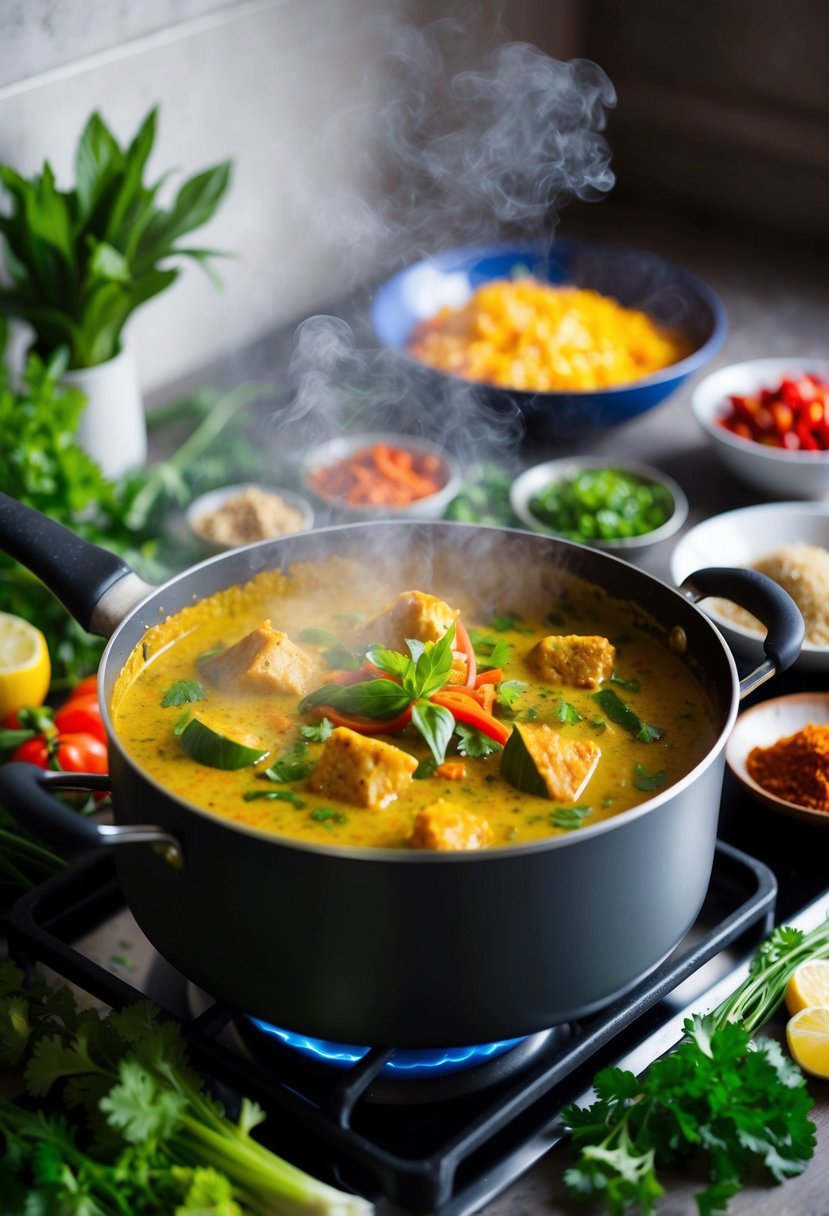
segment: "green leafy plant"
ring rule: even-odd
[[[23,1070],[28,1099],[22,1106],[0,1097],[0,1191],[4,1216],[153,1216],[163,1213],[198,1216],[366,1216],[374,1210],[368,1201],[319,1181],[271,1152],[252,1133],[266,1118],[255,1102],[240,1094],[235,1118],[231,1119],[192,1068],[181,1032],[174,1022],[163,1020],[155,1007],[143,1001],[102,1017],[94,1010],[80,1011],[68,986],[50,988],[40,979],[25,988],[21,971],[8,961],[0,961],[0,1064]]]
[[[643,1216],[653,1213],[664,1188],[656,1172],[703,1160],[710,1184],[696,1195],[699,1216],[721,1216],[757,1162],[762,1163],[774,1181],[781,1182],[802,1172],[815,1149],[815,1128],[806,1116],[812,1104],[802,1073],[772,1038],[749,1038],[781,1008],[790,976],[803,961],[829,958],[829,919],[807,932],[790,926],[778,926],[756,951],[745,980],[709,1015],[694,1015],[685,1021],[683,1038],[674,1050],[655,1062],[641,1078],[617,1068],[602,1069],[593,1080],[597,1101],[585,1109],[571,1104],[562,1114],[571,1131],[579,1156],[564,1178],[574,1198],[603,1198],[609,1216],[635,1210]]]
[[[145,185],[144,176],[156,137],[157,110],[152,108],[129,145],[122,148],[98,113],[92,114],[80,138],[75,155],[75,187],[60,191],[48,160],[33,178],[26,178],[10,166],[0,164],[0,183],[12,205],[9,213],[0,216],[0,234],[4,239],[7,283],[0,288],[0,315],[27,322],[34,330],[33,350],[46,357],[63,345],[70,351],[70,368],[97,366],[118,354],[124,324],[136,309],[174,283],[181,269],[169,260],[190,258],[207,268],[218,251],[181,245],[182,237],[205,224],[214,214],[230,183],[231,163],[226,160],[184,181],[169,208],[159,206],[158,195],[167,175]]]

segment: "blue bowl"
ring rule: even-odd
[[[716,354],[727,331],[726,311],[715,293],[694,275],[652,253],[596,242],[560,239],[550,243],[524,242],[453,249],[415,263],[390,278],[376,292],[371,307],[370,318],[379,343],[409,362],[413,374],[423,375],[425,383],[445,397],[460,389],[471,390],[488,404],[520,416],[528,434],[551,441],[579,438],[626,421],[657,406]],[[659,324],[680,330],[691,342],[692,352],[677,363],[629,384],[594,390],[554,392],[529,392],[471,381],[427,367],[406,353],[414,326],[438,312],[443,306],[461,306],[472,292],[487,281],[511,277],[524,270],[547,282],[594,289],[626,306],[642,310]]]

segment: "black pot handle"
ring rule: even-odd
[[[680,587],[694,603],[710,596],[726,598],[747,609],[765,625],[768,632],[762,644],[767,660],[740,682],[741,695],[745,695],[773,675],[789,668],[798,657],[805,637],[805,627],[802,615],[794,600],[782,587],[769,577],[751,569],[727,567],[711,567],[695,571],[683,580]]]
[[[180,869],[183,864],[183,854],[179,841],[159,825],[118,825],[100,824],[74,810],[53,796],[50,791],[107,791],[110,787],[109,777],[98,774],[70,773],[46,770],[25,762],[11,762],[0,766],[0,802],[24,827],[53,844],[56,848],[69,855],[106,845],[148,843],[161,847],[162,856],[173,868]]]
[[[0,547],[36,575],[63,604],[78,623],[90,632],[98,632],[93,623],[94,611],[105,592],[115,583],[128,575],[134,575],[133,569],[117,556],[81,538],[62,525],[0,491]]]

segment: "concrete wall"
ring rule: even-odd
[[[380,84],[377,65],[391,24],[421,23],[446,13],[450,6],[368,0],[4,0],[0,5],[0,159],[28,175],[49,158],[61,186],[70,184],[75,143],[90,113],[98,108],[119,139],[128,140],[151,105],[160,107],[159,135],[150,166],[151,178],[175,167],[165,200],[184,176],[230,156],[235,164],[233,188],[214,220],[197,234],[196,244],[232,250],[239,256],[220,265],[226,288],[218,295],[198,267],[188,264],[176,285],[138,311],[127,335],[137,354],[145,392],[171,383],[294,318],[301,318],[373,272],[384,253],[369,200],[382,192],[383,165],[372,153],[374,106]],[[478,20],[494,25],[496,12],[515,10],[518,37],[529,39],[536,24],[550,51],[565,57],[572,46],[573,0],[470,4]]]

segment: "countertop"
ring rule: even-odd
[[[652,217],[602,204],[581,213],[577,222],[562,225],[562,235],[602,237],[662,253],[698,274],[720,294],[729,315],[729,334],[716,359],[695,380],[716,366],[762,355],[826,356],[829,327],[829,258],[801,247],[780,245],[775,238],[743,232],[724,232],[695,223]],[[657,409],[577,446],[575,451],[626,456],[654,464],[671,474],[684,488],[691,504],[686,529],[707,515],[764,500],[754,491],[731,482],[717,465],[688,408],[693,380]],[[742,799],[726,778],[721,834],[749,852],[795,874],[801,863],[820,873],[829,839],[822,830],[781,818]],[[750,1187],[731,1203],[732,1216],[825,1216],[829,1211],[829,1083],[810,1081],[819,1150],[803,1176],[781,1187]],[[571,1154],[565,1143],[548,1152],[528,1172],[482,1210],[485,1216],[597,1216],[602,1207],[569,1200],[561,1179]],[[230,386],[245,380],[269,379],[284,387],[297,347],[291,328],[264,337],[259,343],[150,399],[149,408],[207,379]],[[262,413],[263,439],[274,443],[274,472],[296,466],[289,442],[297,414],[288,416],[280,388]],[[667,1197],[658,1205],[659,1216],[685,1216],[696,1212],[692,1186],[685,1177],[669,1180]],[[666,582],[673,537],[637,560],[638,564]],[[361,340],[360,301],[352,296],[343,310],[334,305],[329,312],[352,322],[356,351]],[[511,452],[526,464],[553,454],[539,448]],[[336,421],[324,394],[320,399],[320,426]],[[798,685],[789,676],[767,687],[769,696]],[[492,456],[492,435],[485,437],[481,456]],[[467,457],[477,456],[473,438],[468,436]],[[316,423],[311,411],[304,422]]]

